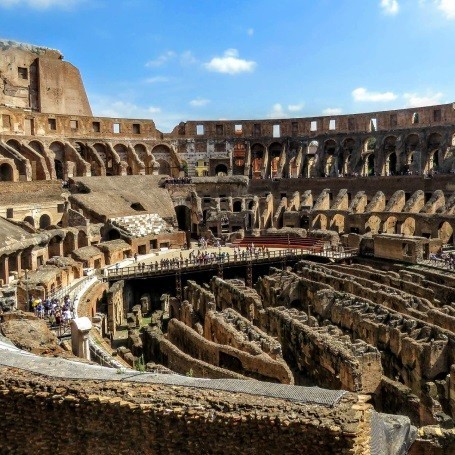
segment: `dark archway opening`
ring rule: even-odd
[[[222,164],[220,164],[216,166],[215,171],[215,175],[218,176],[225,176],[228,174],[228,170],[226,165]]]
[[[175,211],[176,213],[179,230],[187,232],[191,229],[191,213],[190,209],[186,206],[182,205],[175,207]]]
[[[115,229],[112,229],[108,231],[106,235],[107,240],[115,240],[120,239],[120,235],[119,231]]]
[[[56,178],[60,180],[63,180],[64,178],[64,172],[63,163],[59,160],[54,160],[56,174]]]
[[[12,166],[6,163],[2,163],[4,164],[0,165],[0,181],[13,181],[13,171]]]
[[[51,223],[51,219],[49,215],[45,214],[44,214],[40,217],[39,224],[40,229],[46,229]]]

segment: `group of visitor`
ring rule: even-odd
[[[56,327],[68,324],[70,320],[74,318],[74,308],[69,295],[65,295],[62,303],[58,298],[46,298],[44,301],[39,297],[35,299],[32,295],[29,300],[29,304],[38,318],[47,320],[52,327]]]
[[[442,265],[446,268],[450,270],[455,270],[455,252],[444,252],[441,247],[436,253],[430,253],[429,255],[429,259],[436,262],[438,265]]]
[[[166,178],[165,183],[165,184],[172,185],[192,184],[192,179],[189,177],[180,177],[176,178]]]

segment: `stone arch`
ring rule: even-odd
[[[324,142],[323,149],[324,153],[323,176],[329,177],[335,175],[336,171],[336,165],[335,155],[337,151],[338,146],[336,141],[332,139],[328,139]]]
[[[328,219],[326,215],[324,214],[317,214],[315,218],[313,219],[312,224],[312,228],[317,229],[326,230],[328,227]]]
[[[302,168],[302,176],[306,178],[315,177],[316,175],[316,170],[317,156],[316,154],[319,147],[319,143],[317,140],[313,140],[308,144],[307,153],[304,158],[304,162]]]
[[[188,206],[184,205],[176,205],[175,209],[178,225],[179,230],[187,232],[191,230],[191,211]]]
[[[23,221],[28,223],[29,224],[34,228],[35,228],[35,221],[33,217],[32,216],[29,216],[25,217]]]
[[[145,144],[141,143],[137,143],[133,147],[136,153],[140,160],[144,163],[145,167],[145,174],[148,175],[152,175],[153,173],[153,165],[154,161],[153,157],[149,151],[148,150]]]
[[[398,168],[398,158],[396,153],[397,149],[397,137],[392,135],[385,137],[383,144],[383,152],[385,157],[384,168],[384,175],[393,175],[397,174]]]
[[[50,175],[52,175],[52,168],[53,170],[52,162],[43,144],[38,140],[33,140],[28,143],[28,147],[35,151],[36,153],[44,158],[44,162]],[[44,168],[42,171],[43,175],[42,179],[46,179],[45,172]],[[37,175],[40,179],[39,174],[37,169]],[[33,169],[32,172],[33,174]]]
[[[341,214],[337,214],[332,217],[332,218],[330,222],[330,229],[335,231],[339,233],[339,234],[344,233],[345,227],[345,216]]]
[[[54,156],[54,165],[57,179],[64,180],[66,176],[66,160],[65,147],[63,143],[59,141],[55,141],[50,144],[49,149],[53,152]]]
[[[370,232],[374,234],[378,233],[380,229],[381,220],[377,215],[373,215],[368,218],[368,219],[365,224],[365,232]]]
[[[454,244],[454,230],[451,224],[446,221],[444,221],[439,224],[438,229],[438,238],[441,239],[444,244]]]
[[[382,231],[383,233],[392,234],[396,234],[397,232],[397,217],[393,216],[389,216],[383,224],[383,228]]]
[[[242,210],[242,201],[238,200],[237,200],[233,202],[233,212],[241,212]]]
[[[106,172],[106,175],[110,176],[118,174],[117,166],[112,152],[108,149],[104,143],[96,143],[92,145],[92,146],[97,153],[101,160],[104,164]]]
[[[81,230],[78,233],[77,237],[77,241],[78,247],[79,248],[86,246],[88,246],[89,242],[88,241],[88,237],[85,231]]]
[[[385,167],[385,175],[395,175],[397,174],[398,164],[398,160],[397,155],[394,151],[386,156]]]
[[[172,174],[171,167],[169,163],[163,159],[158,159],[157,161],[159,165],[159,175],[167,175],[172,176]]]
[[[13,168],[10,163],[3,162],[0,166],[0,181],[14,181],[14,172]]]
[[[268,151],[269,153],[269,160],[267,172],[267,176],[269,176],[272,178],[277,177],[279,170],[279,163],[283,145],[277,142],[273,142],[269,147]]]
[[[101,157],[99,158],[95,155],[90,147],[85,144],[81,142],[76,142],[74,147],[78,152],[82,159],[90,164],[90,168],[91,176],[99,176],[103,175],[102,167],[101,162]]]
[[[405,219],[405,220],[401,225],[401,234],[408,236],[413,236],[415,232],[416,223],[414,218],[410,217],[409,217]]]
[[[64,239],[63,246],[63,253],[64,255],[68,255],[77,248],[77,239],[76,234],[71,231],[67,231]]]
[[[160,165],[159,172],[160,175],[169,175],[175,178],[179,177],[181,167],[177,157],[170,147],[164,144],[158,144],[153,148],[151,152],[155,159]],[[168,165],[164,165],[165,162]]]
[[[338,157],[338,175],[348,175],[350,171],[350,167],[351,159],[355,152],[356,143],[354,139],[348,136],[342,143],[342,151]]]
[[[120,159],[120,161],[124,161],[124,162],[128,163],[128,149],[125,144],[121,143],[118,143],[113,146],[113,147]]]
[[[58,235],[56,235],[49,240],[48,245],[48,253],[50,258],[56,256],[61,256],[62,252],[62,240],[63,240],[62,236]]]
[[[43,214],[40,216],[39,223],[39,228],[41,229],[45,229],[51,225],[51,217],[47,214]]]
[[[261,144],[257,143],[252,145],[251,150],[251,161],[250,178],[257,179],[262,177],[262,171],[264,162],[265,152],[265,147]]]
[[[228,169],[226,165],[224,164],[218,164],[215,168],[215,175],[218,176],[227,176],[228,174]]]
[[[15,155],[10,152],[8,155],[9,156],[8,161],[10,161],[13,168],[13,171],[17,170],[19,175],[18,177],[29,181],[29,177],[33,177],[30,172],[31,169],[28,167],[28,163],[26,159],[27,157],[22,153],[21,146],[20,142],[15,139],[11,139],[6,142],[9,148],[14,150],[19,153]],[[0,151],[0,159],[2,157]],[[22,158],[18,157],[22,154]],[[14,178],[14,171],[13,173],[13,180]]]
[[[371,176],[375,175],[375,157],[374,153],[370,153],[366,155],[365,155],[363,159],[362,174],[362,176]]]
[[[420,171],[419,167],[420,167],[421,150],[420,149],[420,139],[418,134],[412,133],[406,137],[405,143],[406,163],[405,172],[415,173]]]
[[[427,159],[425,165],[425,172],[431,172],[437,170],[441,162],[441,151],[443,140],[442,134],[437,133],[433,133],[429,135],[427,142]]]
[[[236,141],[234,145],[233,156],[233,175],[244,175],[245,169],[246,147],[245,143],[240,141]]]

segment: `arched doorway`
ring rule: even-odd
[[[264,156],[264,147],[259,144],[254,144],[251,149],[251,165],[250,178],[257,179],[261,178]]]
[[[371,153],[365,157],[364,160],[363,173],[362,171],[363,176],[374,176],[375,172],[375,158],[373,153]]]
[[[56,178],[60,180],[63,180],[64,178],[64,168],[63,163],[59,160],[54,160],[54,164],[56,173]]]
[[[42,214],[39,220],[39,228],[41,229],[45,229],[49,226],[51,225],[51,219],[49,215],[47,214]]]
[[[236,142],[234,146],[233,157],[234,161],[233,172],[234,175],[244,175],[245,167],[246,148],[244,143],[240,142]]]
[[[13,181],[13,170],[12,166],[7,163],[4,163],[0,165],[0,181]]]
[[[393,175],[397,175],[397,157],[395,152],[394,152],[389,155],[388,156],[386,162],[386,175],[393,176]]]
[[[33,217],[32,216],[28,216],[24,218],[24,222],[26,222],[32,226],[34,229],[35,227],[35,222]]]
[[[218,176],[225,176],[228,174],[228,170],[226,165],[222,164],[218,164],[215,169],[215,175]]]
[[[159,165],[159,175],[165,175],[172,176],[171,169],[169,163],[162,159],[158,159],[157,161]]]
[[[115,240],[120,239],[120,234],[118,230],[116,229],[110,229],[106,234],[106,239],[109,240]]]
[[[267,175],[271,177],[272,178],[277,177],[277,176],[279,172],[279,165],[280,157],[282,149],[282,145],[278,143],[274,143],[270,145],[269,150],[269,160],[268,171]]]
[[[179,205],[175,207],[175,209],[178,225],[179,230],[187,232],[190,231],[191,227],[191,211],[187,206],[183,205]]]

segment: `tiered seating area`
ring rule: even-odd
[[[133,237],[143,237],[148,235],[159,234],[165,230],[171,231],[172,227],[167,224],[164,219],[157,214],[144,214],[142,215],[126,216],[122,217],[112,218],[111,221],[113,225],[118,227]]]
[[[259,236],[246,235],[243,239],[238,239],[233,242],[235,246],[241,246],[245,247],[254,244],[255,247],[284,248],[290,247],[291,248],[297,248],[309,250],[314,250],[315,252],[319,252],[323,250],[324,242],[317,238],[309,237],[301,237],[295,234],[279,233],[270,233],[270,234]]]

